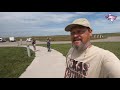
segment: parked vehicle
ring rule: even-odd
[[[5,38],[1,38],[0,36],[0,42],[6,42],[6,39]]]
[[[16,42],[15,37],[9,37],[9,41],[11,42],[15,42],[15,40]]]
[[[26,40],[27,42],[31,42],[32,40],[32,38],[27,38]]]
[[[0,37],[0,42],[2,42],[3,38]]]

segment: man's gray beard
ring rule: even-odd
[[[81,44],[79,46],[73,45],[73,49],[74,48],[79,52],[81,52],[87,49],[88,45],[90,45],[90,42],[87,42],[85,45],[82,41]]]
[[[84,46],[86,45],[81,42],[81,44],[79,46],[73,45],[73,49],[74,48],[78,51],[84,51]]]

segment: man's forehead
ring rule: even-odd
[[[85,30],[89,28],[86,27],[75,27],[71,29],[70,32],[77,30]]]

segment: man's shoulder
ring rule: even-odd
[[[93,50],[104,52],[109,51],[107,50],[106,50],[100,47],[96,46],[93,45],[92,47],[92,51]]]
[[[100,47],[94,46],[95,49],[101,51],[101,53],[112,53],[112,52],[106,49]]]
[[[101,55],[105,56],[103,55],[108,55],[108,57],[110,53],[110,55],[114,53],[106,49],[96,46],[92,45],[94,46],[91,48],[91,51],[97,54]]]
[[[96,50],[99,50],[99,55],[103,55],[105,57],[103,58],[110,59],[118,59],[116,55],[112,52],[106,49],[101,48],[94,46],[98,49]]]

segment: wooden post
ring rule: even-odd
[[[27,45],[27,52],[29,57],[31,57],[31,55],[29,45]]]

